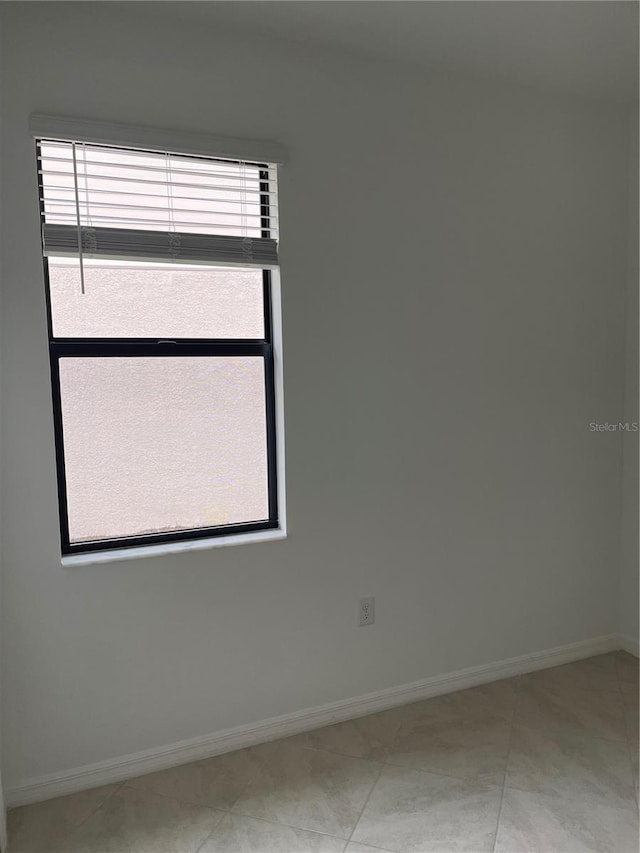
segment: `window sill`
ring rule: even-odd
[[[160,556],[167,554],[176,554],[192,551],[207,550],[212,548],[285,539],[287,535],[285,530],[281,528],[270,530],[264,530],[233,535],[144,546],[66,555],[61,558],[62,566],[69,567]]]

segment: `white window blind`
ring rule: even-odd
[[[132,260],[171,261],[266,268],[278,266],[276,165],[272,164],[161,153],[75,142],[42,139],[40,145],[44,254],[49,256]]]

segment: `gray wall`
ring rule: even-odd
[[[627,127],[625,115],[605,106],[496,85],[422,77],[416,72],[158,20],[154,22],[106,4],[27,4],[7,8],[4,65],[4,388],[4,770],[9,787],[18,781],[476,664],[617,631],[618,593],[612,578],[620,554],[621,436],[590,434],[588,424],[622,410],[627,196]],[[60,567],[53,439],[34,156],[26,125],[33,111],[280,141],[292,154],[281,184],[289,539],[279,542],[73,569]],[[355,627],[358,596],[377,596],[377,624],[365,630]]]
[[[638,520],[639,513],[638,490],[638,433],[629,432],[623,435],[623,462],[621,531],[622,535],[620,589],[620,633],[637,648],[639,631],[638,616],[639,585],[638,581],[639,561]],[[634,112],[630,120],[628,246],[628,271],[626,321],[624,422],[636,423],[640,420],[638,407],[639,361],[638,336],[638,179],[638,113]]]

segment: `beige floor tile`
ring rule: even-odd
[[[42,853],[56,849],[58,844],[117,791],[120,785],[109,785],[31,805],[10,809],[7,818],[10,847],[11,853]]]
[[[534,728],[573,730],[612,740],[627,740],[627,732],[622,698],[618,689],[611,691],[590,691],[570,685],[548,684],[526,679],[522,685],[515,714],[515,722]]]
[[[576,798],[595,797],[608,801],[612,805],[627,806],[635,801],[635,791],[627,744],[617,741],[610,741],[571,732],[555,731],[543,731],[516,726],[512,736],[506,779],[507,786],[524,790]]]
[[[620,681],[620,688],[623,700],[627,704],[635,705],[637,707],[640,700],[640,692],[634,683],[625,681]]]
[[[425,719],[408,723],[401,727],[386,758],[387,763],[451,776],[464,779],[475,779],[502,785],[506,764],[511,726],[506,720],[489,713],[470,712],[466,714],[453,714],[447,719]]]
[[[275,824],[238,815],[226,814],[197,853],[343,853],[346,840],[317,833]]]
[[[453,710],[462,713],[474,713],[479,712],[492,714],[501,717],[510,722],[512,720],[518,695],[521,678],[517,677],[493,682],[453,693],[442,699],[448,699]]]
[[[343,853],[428,853],[492,851],[502,791],[496,783],[508,774],[495,853],[637,852],[638,744],[638,660],[622,653],[615,653],[438,697],[273,743],[133,779],[128,782],[13,810],[9,812],[10,853],[294,853]]]
[[[172,797],[186,803],[230,810],[256,771],[256,755],[251,749],[245,749],[135,778],[126,783],[132,788]]]
[[[512,718],[518,694],[519,678],[511,678],[460,691],[445,694],[404,706],[393,711],[403,723],[424,719],[448,719],[453,714],[469,714],[488,713],[502,717],[509,722]]]
[[[638,708],[625,708],[625,716],[627,728],[627,733],[630,743],[637,745],[640,743],[640,722]]]
[[[636,693],[640,683],[640,660],[634,656],[624,651],[619,651],[616,656],[616,666],[619,679],[621,684],[628,684],[636,688]]]
[[[636,784],[637,782],[638,772],[640,761],[640,749],[635,745],[631,745],[629,750],[631,761],[632,767],[635,773]]]
[[[635,805],[624,809],[614,808],[599,800],[565,798],[509,789],[505,789],[495,848],[495,853],[638,853],[638,820]]]
[[[311,748],[320,749],[348,756],[378,760],[384,757],[390,746],[400,721],[394,713],[383,712],[324,727],[289,738],[287,742]]]
[[[129,788],[124,785],[60,845],[59,853],[195,853],[209,835],[224,814],[207,808],[182,804],[170,798]]]
[[[345,838],[349,837],[368,795],[380,772],[380,765],[370,761],[301,747],[283,741],[255,748],[263,760],[259,770],[232,810],[236,813]]]
[[[500,787],[401,768],[386,766],[369,799],[353,835],[353,841],[403,853],[448,853],[452,851],[468,851],[472,853],[489,853],[492,849],[497,822],[501,793]]]
[[[619,683],[617,665],[617,653],[614,652],[593,657],[575,662],[530,673],[527,678],[542,684],[555,685],[592,690],[617,690]]]
[[[620,677],[620,687],[624,709],[628,738],[635,747],[640,743],[640,689],[638,685],[638,660],[629,654],[620,652],[622,663],[619,667]]]
[[[640,702],[640,691],[634,683],[627,681],[620,681],[620,689],[623,701],[626,704],[634,705],[637,707]]]
[[[639,709],[640,705],[638,693],[634,690],[628,692],[622,691],[622,701],[623,702],[627,733],[628,738],[632,744],[637,745],[640,740],[640,718]]]

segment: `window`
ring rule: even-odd
[[[279,509],[282,491],[278,484],[276,382],[277,337],[274,333],[274,293],[278,280],[276,166],[268,162],[216,158],[38,136],[37,149],[53,399],[62,553],[66,555],[281,529]]]

